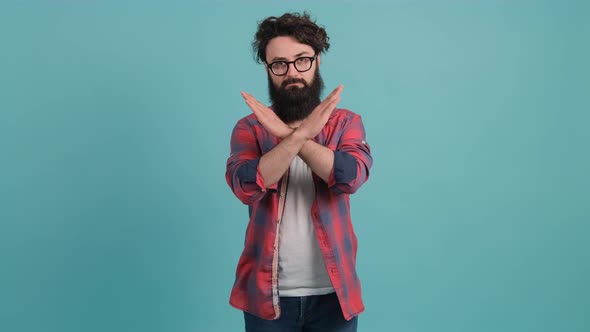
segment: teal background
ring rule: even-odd
[[[262,66],[255,63],[249,45],[259,19],[289,10],[309,9],[330,34],[332,46],[321,62],[327,91],[342,83],[345,87],[340,105],[362,114],[375,162],[369,182],[351,198],[353,219],[359,240],[358,267],[367,311],[359,319],[359,331],[568,331],[590,331],[589,84],[590,5],[583,1],[338,1],[240,1],[230,2],[160,1],[1,1],[0,10],[0,331],[35,331],[243,331],[243,315],[227,304],[247,222],[247,208],[232,195],[224,180],[230,133],[237,119],[250,113],[239,94],[242,89],[267,102],[266,79]]]

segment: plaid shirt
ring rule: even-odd
[[[259,158],[279,143],[279,139],[271,135],[257,120],[253,113],[239,120],[233,130],[231,140],[231,153],[226,164],[226,181],[237,198],[249,207],[249,221],[246,231],[245,246],[237,266],[236,277],[230,297],[230,305],[268,320],[277,319],[280,315],[278,287],[278,231],[283,211],[289,171],[275,184],[266,187],[258,168]],[[327,183],[313,173],[316,195],[310,210],[315,231],[330,279],[337,294],[344,317],[348,320],[365,310],[361,295],[361,286],[356,270],[357,239],[351,222],[349,198],[368,178],[372,160],[369,146],[365,140],[365,132],[360,116],[346,109],[335,109],[320,134],[315,137],[316,142],[334,151],[334,165]]]

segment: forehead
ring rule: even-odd
[[[306,55],[312,56],[314,53],[313,48],[309,45],[300,43],[292,37],[288,36],[279,36],[281,37],[276,37],[270,40],[266,48],[266,55],[267,61],[271,62],[278,59],[292,59],[297,56]]]

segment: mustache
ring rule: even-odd
[[[273,105],[273,109],[278,117],[285,123],[289,123],[306,118],[317,105],[320,104],[320,97],[323,87],[323,81],[318,69],[316,68],[313,79],[308,83],[301,77],[286,77],[284,81],[279,85],[275,85],[270,74],[267,75],[268,83],[269,98]],[[294,83],[301,83],[304,87],[298,88],[287,89],[286,86]]]
[[[287,85],[295,83],[300,83],[304,85],[306,87],[308,87],[307,83],[304,79],[300,78],[289,78],[282,82],[281,87],[281,88],[285,88]]]

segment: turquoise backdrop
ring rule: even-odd
[[[227,304],[247,222],[247,208],[234,197],[223,179],[231,130],[238,119],[250,113],[239,93],[242,89],[267,102],[264,67],[255,63],[249,46],[259,19],[305,8],[328,30],[332,47],[323,58],[321,70],[328,90],[342,83],[345,87],[340,105],[362,114],[375,161],[369,182],[351,198],[353,219],[359,241],[358,266],[366,307],[359,321],[359,331],[456,332],[590,332],[590,102],[590,5],[585,1],[236,1],[131,1],[1,0],[0,11],[0,332],[137,332],[243,331],[243,315]]]

